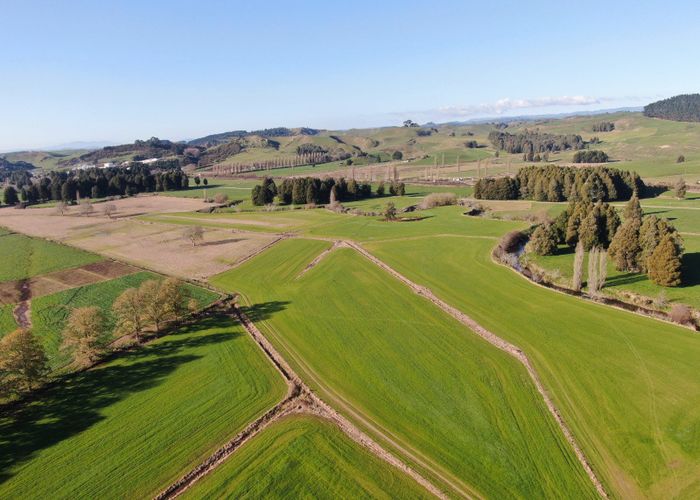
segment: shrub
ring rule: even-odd
[[[431,193],[423,199],[419,206],[422,209],[428,209],[440,206],[457,205],[457,196],[453,193]]]
[[[527,240],[527,235],[521,231],[514,230],[508,233],[502,237],[497,248],[504,253],[515,253]]]
[[[692,320],[692,316],[690,308],[688,306],[681,304],[674,304],[671,309],[669,315],[672,320],[673,321],[680,324],[689,324]]]

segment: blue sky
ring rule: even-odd
[[[700,64],[696,63],[700,39],[700,8],[697,2],[597,2],[353,1],[240,2],[230,1],[66,1],[0,0],[1,23],[0,40],[0,150],[42,147],[74,141],[126,141],[153,136],[180,140],[228,130],[286,126],[338,128],[392,125],[404,119],[446,121],[481,116],[530,114],[641,105],[661,97],[700,90]]]

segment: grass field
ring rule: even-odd
[[[401,472],[372,455],[366,450],[348,439],[337,427],[323,420],[307,416],[291,416],[275,423],[242,447],[222,465],[185,493],[184,498],[309,498],[324,499],[353,498],[429,498],[428,493]]]
[[[102,260],[100,256],[70,247],[45,240],[18,234],[11,234],[3,230],[0,236],[0,281],[7,281],[24,279],[49,272],[70,268]]]
[[[0,339],[6,334],[16,329],[18,326],[14,318],[13,313],[14,305],[0,305]]]
[[[697,437],[700,426],[700,377],[696,368],[700,353],[700,343],[697,335],[684,329],[559,294],[533,285],[510,270],[492,263],[489,255],[494,243],[484,239],[428,238],[368,243],[367,248],[413,280],[430,287],[443,299],[469,314],[488,329],[525,349],[597,471],[617,497],[697,497],[700,492],[700,441]]]
[[[295,276],[329,243],[309,240],[285,240],[246,264],[212,279],[215,284],[227,290],[239,291],[251,307],[250,315],[309,383],[342,412],[350,406],[363,415],[361,425],[370,423],[440,474],[449,476],[461,491],[484,496],[593,497],[595,492],[546,410],[523,368],[506,354],[494,348],[457,322],[349,249],[337,249],[301,278]]]
[[[88,285],[37,298],[31,301],[31,314],[34,332],[44,345],[52,367],[56,368],[68,362],[68,356],[60,351],[62,331],[72,309],[79,307],[96,306],[100,307],[106,314],[109,327],[113,329],[114,319],[111,312],[111,306],[116,299],[125,289],[138,286],[145,281],[151,279],[162,279],[161,276],[148,272],[140,272],[111,280]],[[191,296],[197,300],[201,306],[211,303],[216,299],[217,295],[205,289],[187,284],[185,286]]]
[[[281,378],[241,327],[226,317],[210,318],[90,370],[68,377],[65,383],[52,387],[18,413],[0,415],[0,498],[149,498],[198,463],[255,418],[283,397],[286,388]]]

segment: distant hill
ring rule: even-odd
[[[31,170],[37,167],[32,164],[25,161],[11,161],[4,157],[0,156],[0,170],[6,172],[18,171],[23,170]]]
[[[644,116],[669,120],[687,122],[700,122],[700,94],[685,94],[654,102],[644,107]]]
[[[195,146],[211,147],[226,143],[232,140],[252,136],[258,136],[266,138],[277,137],[288,137],[298,135],[316,135],[321,131],[319,130],[305,127],[297,128],[276,127],[272,128],[253,131],[240,130],[214,134],[188,141],[188,145]]]

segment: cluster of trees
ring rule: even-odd
[[[142,159],[151,158],[160,158],[172,156],[181,156],[188,145],[183,142],[174,142],[167,140],[162,140],[155,137],[145,140],[137,140],[132,144],[128,144],[113,146],[108,146],[98,150],[89,152],[67,162],[67,165],[83,163],[95,163],[101,160],[113,158],[130,154],[133,154]]]
[[[539,225],[533,232],[529,244],[529,250],[540,255],[552,255],[561,243],[578,249],[574,271],[574,288],[580,290],[580,252],[606,252],[605,258],[601,255],[595,258],[606,259],[608,254],[619,271],[646,273],[653,282],[662,286],[679,286],[681,282],[683,244],[680,236],[674,227],[667,221],[652,215],[644,216],[638,199],[636,195],[629,200],[624,212],[624,222],[622,222],[614,207],[601,201],[594,203],[588,200],[574,202],[553,221]],[[605,266],[601,264],[599,268],[589,269],[589,282],[591,274],[597,279],[602,276],[604,281]],[[578,281],[579,288],[575,288]],[[598,288],[602,288],[602,282]]]
[[[604,122],[600,122],[593,125],[592,130],[594,132],[609,132],[615,130],[615,126],[614,122],[606,121],[602,121]]]
[[[585,143],[581,136],[572,134],[566,135],[559,135],[527,130],[514,134],[497,130],[489,132],[488,139],[498,151],[502,150],[513,154],[517,153],[534,154],[539,153],[561,151],[571,149],[577,150],[584,148]]]
[[[577,200],[604,201],[627,200],[635,192],[644,194],[646,187],[637,173],[607,167],[583,168],[564,167],[553,165],[542,165],[521,168],[515,178],[506,177],[500,178],[482,178],[475,185],[474,196],[478,199],[527,199],[556,202]]]
[[[6,189],[5,195],[6,201],[8,196],[8,190],[15,192],[21,200],[31,204],[42,201],[59,200],[68,203],[77,199],[78,195],[82,198],[99,198],[110,196],[134,195],[141,192],[168,191],[186,189],[189,185],[189,180],[186,174],[178,168],[153,174],[148,166],[136,164],[127,169],[116,167],[105,169],[91,169],[68,172],[51,172],[47,175],[37,179],[28,185],[23,186],[18,192],[12,187]],[[17,203],[17,196],[12,199]]]
[[[316,153],[327,153],[328,151],[327,149],[317,144],[309,143],[305,143],[307,144],[302,144],[297,147],[296,151],[298,155],[302,155]]]
[[[353,179],[347,180],[343,178],[336,179],[330,178],[297,177],[284,179],[278,187],[272,178],[265,178],[261,184],[254,187],[251,196],[253,204],[257,206],[263,206],[274,202],[276,197],[280,205],[292,204],[314,204],[318,205],[357,200],[368,198],[372,196],[372,185],[367,182],[359,182]],[[405,183],[393,181],[388,186],[389,194],[403,196],[405,193]],[[384,182],[380,182],[376,191],[377,196],[383,196],[387,189]]]
[[[573,163],[604,163],[608,162],[609,158],[605,152],[598,150],[580,150],[575,153],[573,157]]]
[[[678,121],[695,122],[700,121],[700,94],[685,94],[654,102],[644,107],[644,116]]]
[[[142,341],[144,329],[153,328],[157,334],[166,322],[179,322],[190,312],[197,309],[196,301],[188,298],[187,292],[181,282],[173,278],[160,281],[156,280],[145,281],[139,288],[131,288],[124,291],[113,304],[112,312],[117,321],[113,332],[119,335],[133,335],[137,343]],[[19,329],[8,334],[0,340],[0,399],[21,395],[39,387],[46,379],[50,372],[47,355],[42,345],[30,329]],[[97,306],[75,308],[71,312],[63,332],[62,349],[70,354],[76,367],[87,367],[93,365],[109,352],[109,346],[113,339],[112,327],[104,311]]]

